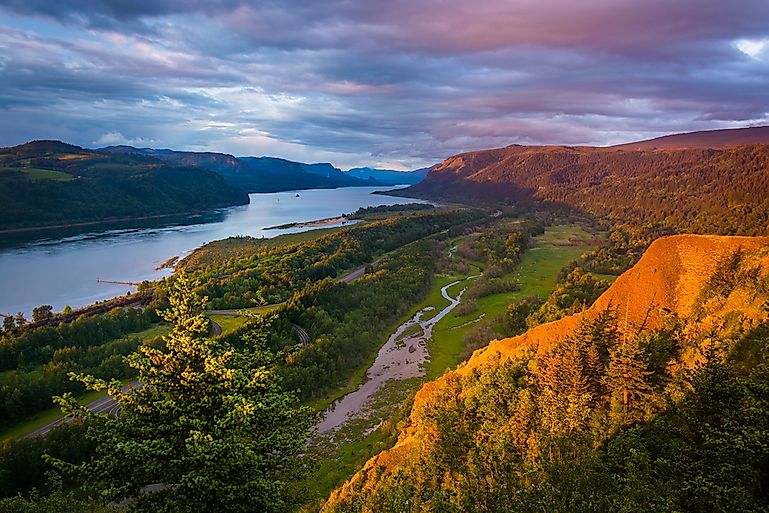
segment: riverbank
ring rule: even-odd
[[[226,208],[239,205],[227,205],[229,206],[216,207],[211,209],[190,211],[174,213],[142,216],[109,217],[91,221],[87,221],[27,227],[8,228],[0,229],[0,234],[25,233],[31,233],[39,231],[43,231],[101,225],[105,225],[129,222],[179,217],[198,215],[212,212],[220,208]]]
[[[312,228],[327,227],[337,225],[353,224],[355,221],[352,220],[345,216],[338,216],[305,222],[297,222],[262,228],[265,230],[282,230],[296,228]]]
[[[251,194],[249,205],[219,209],[199,216],[181,216],[178,223],[176,217],[131,222],[116,226],[89,225],[92,227],[50,229],[43,231],[0,235],[0,281],[3,285],[3,293],[0,298],[0,312],[7,313],[23,312],[30,317],[33,308],[42,304],[52,304],[54,311],[60,311],[67,305],[76,308],[126,293],[124,286],[96,282],[98,278],[127,282],[161,279],[169,273],[169,269],[155,270],[173,256],[186,257],[190,252],[212,241],[241,236],[270,238],[288,233],[313,230],[312,227],[283,230],[263,230],[264,227],[303,222],[312,219],[331,219],[364,207],[395,204],[403,200],[372,195],[376,187],[307,190],[302,192],[301,199],[295,198],[295,192]],[[136,229],[132,223],[148,225]]]

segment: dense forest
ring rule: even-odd
[[[35,329],[17,328],[0,332],[0,429],[8,428],[33,414],[52,407],[51,397],[66,392],[82,393],[84,389],[81,384],[70,381],[68,376],[70,372],[86,372],[104,378],[124,379],[133,376],[122,358],[133,352],[143,341],[130,334],[142,331],[158,320],[153,307],[142,309],[130,308],[113,310],[107,314],[91,317],[83,317],[69,323],[63,323]]]
[[[721,150],[699,149],[627,151],[610,148],[513,146],[458,155],[448,159],[432,171],[426,180],[397,194],[408,196],[451,199],[461,201],[471,198],[541,207],[575,209],[602,218],[637,226],[658,225],[674,229],[680,233],[705,233],[759,235],[767,233],[769,216],[769,145],[748,145]]]
[[[768,375],[766,329],[751,334],[743,343],[751,345],[751,351],[741,356],[759,364],[742,371],[743,360],[714,355],[676,384],[683,395],[666,408],[666,386],[673,381],[661,358],[673,356],[659,352],[671,349],[674,333],[664,331],[639,340],[621,342],[610,319],[602,322],[582,325],[579,334],[555,346],[548,354],[528,360],[507,361],[491,372],[452,381],[418,415],[437,428],[415,467],[407,466],[402,474],[386,475],[373,490],[362,491],[352,500],[335,504],[324,511],[606,511],[762,511],[767,507],[766,476],[769,455],[761,442],[769,435],[769,398],[765,390]]]
[[[299,391],[300,397],[307,399],[320,397],[334,389],[371,356],[385,340],[389,328],[428,292],[433,279],[436,248],[432,241],[426,240],[416,243],[383,258],[377,267],[351,283],[336,282],[328,279],[315,283],[294,294],[283,308],[271,315],[259,319],[254,327],[248,327],[230,337],[236,340],[252,329],[266,330],[269,348],[281,356],[280,372],[288,389]],[[297,324],[309,333],[312,341],[306,345],[298,344],[293,328]]]
[[[214,405],[260,394],[269,404],[265,428],[276,432],[256,445],[270,457],[285,453],[268,465],[271,479],[252,481],[238,470],[246,485],[276,492],[258,495],[264,510],[292,510],[281,490],[294,478],[295,464],[310,465],[294,454],[303,446],[308,412],[290,405],[328,398],[371,358],[398,320],[429,293],[437,272],[470,274],[472,266],[485,270],[467,289],[459,309],[489,295],[516,291],[519,285],[509,277],[553,215],[547,214],[509,220],[476,210],[392,207],[357,212],[364,222],[299,242],[277,243],[242,236],[217,242],[196,251],[179,266],[180,277],[158,283],[152,309],[125,309],[33,330],[9,326],[0,345],[3,418],[11,424],[50,404],[50,395],[109,386],[109,380],[145,375],[173,386],[166,392],[123,400],[138,416],[124,423],[80,412],[86,422],[53,430],[51,436],[0,444],[0,497],[38,489],[43,493],[0,499],[0,505],[11,511],[102,511],[101,492],[116,498],[136,493],[121,485],[121,457],[104,450],[105,444],[125,443],[161,425],[189,461],[156,473],[147,466],[165,459],[162,447],[143,443],[120,445],[136,463],[130,486],[158,479],[205,479],[206,493],[235,511],[248,502],[239,491],[220,495],[226,487],[211,462],[227,460],[226,469],[261,463],[235,458],[242,441],[254,439],[248,419]],[[528,297],[512,303],[495,323],[509,336],[576,313],[582,320],[572,329],[550,337],[547,349],[494,357],[491,364],[444,376],[432,395],[419,394],[405,431],[423,436],[420,450],[377,473],[375,477],[357,478],[334,495],[324,511],[542,511],[722,510],[753,511],[765,507],[767,453],[754,443],[768,434],[769,400],[765,394],[767,329],[738,315],[711,316],[732,297],[765,298],[769,283],[753,252],[735,251],[722,260],[696,298],[695,319],[680,318],[661,308],[667,322],[648,330],[621,308],[589,309],[615,277],[637,262],[654,239],[673,230],[663,225],[613,224],[606,229],[606,242],[564,266],[549,297]],[[182,305],[208,295],[207,308],[239,308],[273,304],[271,309],[235,331],[207,342],[208,322]],[[166,320],[184,325],[162,341],[144,342],[130,335],[158,321],[153,308],[166,305],[169,295],[178,312]],[[179,374],[190,398],[176,403],[176,368],[163,363],[172,358],[205,359],[193,381]],[[199,499],[199,491],[182,482],[176,492],[142,501],[141,509]],[[206,428],[220,442],[182,445],[187,419]],[[246,369],[271,378],[267,389],[249,389],[243,375],[232,382],[229,373]],[[498,335],[489,329],[476,340],[466,339],[466,356]],[[349,271],[366,266],[365,273],[347,283],[342,278]],[[190,417],[166,416],[168,403]],[[285,419],[297,419],[282,439]],[[308,334],[309,342],[297,335],[297,327]],[[219,430],[233,421],[237,431]],[[88,481],[98,467],[100,478]]]
[[[0,216],[0,230],[5,229],[112,220],[124,218],[155,216],[203,211],[221,207],[249,203],[246,193],[226,183],[219,175],[198,167],[171,165],[149,157],[130,155],[109,155],[54,141],[38,141],[11,148],[0,148],[0,203],[4,204]]]
[[[203,284],[200,292],[209,297],[209,304],[213,309],[254,307],[264,303],[273,304],[287,300],[293,293],[316,281],[326,278],[337,278],[343,272],[370,263],[378,256],[429,235],[482,220],[483,215],[480,211],[468,209],[428,209],[406,213],[353,226],[321,237],[311,241],[273,248],[262,240],[248,237],[238,237],[215,242],[198,249],[180,264],[195,274]]]
[[[378,219],[343,230],[343,236],[330,236],[304,242],[263,247],[250,239],[241,242],[256,250],[249,258],[238,257],[223,264],[247,269],[265,259],[272,264],[282,262],[290,278],[283,283],[281,293],[288,301],[271,314],[259,316],[239,330],[221,339],[237,351],[249,352],[250,341],[264,337],[266,349],[278,355],[272,366],[287,390],[298,392],[306,401],[332,391],[376,351],[390,325],[424,296],[432,283],[439,241],[485,219],[480,211],[458,210],[428,210],[399,209],[387,219]],[[115,309],[109,313],[34,329],[10,325],[3,335],[0,353],[3,369],[3,418],[10,425],[51,404],[49,397],[67,392],[82,393],[85,383],[69,380],[73,373],[104,380],[134,378],[135,373],[124,356],[167,346],[159,340],[144,342],[131,335],[158,320],[153,311],[173,292],[177,279],[157,283],[154,303],[147,309]],[[93,457],[93,446],[78,444],[71,426],[49,438],[26,440],[0,445],[0,471],[23,476],[9,481],[2,494],[30,491],[34,487],[53,494],[46,500],[57,501],[57,488],[43,476],[51,468],[39,461],[41,454],[66,455],[71,462]],[[331,260],[341,272],[361,262],[371,264],[363,275],[349,283],[306,274],[306,268],[335,254],[339,260]],[[217,267],[189,265],[198,278],[205,280],[219,272]],[[302,325],[312,339],[305,345],[298,342],[294,328]],[[19,472],[19,466],[30,457],[37,464]],[[197,284],[198,293],[209,290],[205,282]],[[27,499],[16,499],[22,512]]]

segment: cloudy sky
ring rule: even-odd
[[[271,155],[306,161],[330,161],[343,168],[358,165],[410,168],[437,162],[457,152],[513,144],[611,144],[682,131],[767,124],[769,113],[769,0],[169,0],[0,0],[0,147],[36,139],[59,139],[86,147],[120,144],[229,152],[238,155]]]

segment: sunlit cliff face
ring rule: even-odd
[[[402,168],[430,164],[457,152],[515,143],[610,144],[675,132],[766,123],[769,100],[764,91],[769,75],[769,4],[762,0],[740,0],[736,2],[592,0],[586,2],[510,0],[474,2],[456,0],[329,2],[197,1],[98,1],[8,0],[0,3],[0,104],[5,122],[0,125],[0,145],[13,145],[30,139],[55,138],[90,147],[117,144],[276,155],[303,161],[332,161],[339,166],[366,165]]]

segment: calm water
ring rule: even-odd
[[[0,313],[23,312],[29,316],[33,307],[43,304],[51,304],[57,312],[67,305],[77,307],[126,293],[131,286],[97,283],[97,279],[138,282],[146,279],[153,280],[169,274],[169,270],[155,271],[157,267],[174,255],[183,257],[192,250],[208,242],[236,235],[245,235],[271,237],[281,234],[306,230],[299,228],[284,230],[264,230],[265,227],[332,217],[356,211],[360,207],[421,202],[416,200],[372,194],[376,186],[261,194],[250,194],[250,205],[223,209],[209,215],[174,220],[180,224],[139,228],[96,231],[52,239],[5,241],[6,246],[0,250]]]

